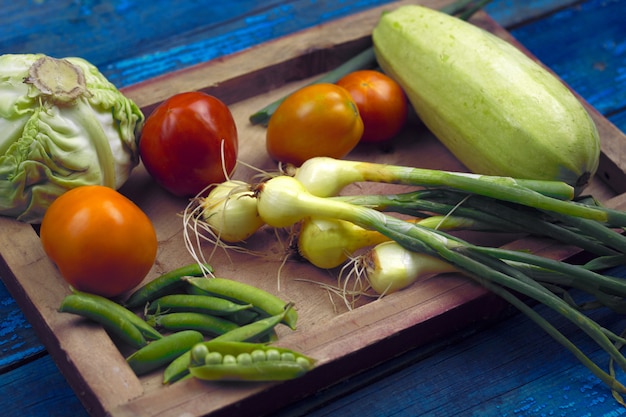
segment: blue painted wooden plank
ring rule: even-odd
[[[552,379],[546,378],[539,375],[535,375],[541,383],[545,383],[545,381],[549,380],[561,383],[571,377],[577,384],[576,386],[564,387],[558,391],[559,397],[562,401],[557,403],[556,396],[553,398],[555,403],[560,404],[558,407],[550,409],[544,406],[545,401],[551,398],[544,398],[539,392],[536,387],[532,386],[520,391],[519,395],[512,391],[508,394],[502,394],[500,397],[508,403],[515,404],[515,408],[504,408],[496,406],[498,415],[525,415],[574,415],[576,414],[562,414],[561,411],[568,408],[576,409],[579,414],[576,415],[584,415],[584,409],[569,406],[570,403],[578,398],[582,395],[583,399],[587,399],[591,402],[603,403],[610,403],[610,399],[607,400],[605,396],[598,396],[588,397],[589,392],[597,392],[599,389],[596,382],[588,381],[588,373],[585,369],[581,369],[575,367],[567,367],[560,375],[567,375],[562,378],[557,374],[551,374],[556,376]],[[14,352],[18,350],[22,347],[26,348],[33,345],[37,346],[38,342],[32,343],[24,340],[29,338],[22,335],[17,335],[14,333],[29,332],[30,330],[32,336],[32,330],[29,325],[25,322],[13,300],[9,298],[7,299],[1,291],[3,286],[0,290],[0,309],[2,314],[0,318],[4,327],[0,327],[2,334],[0,338],[2,348],[0,352],[4,355],[7,352]],[[489,359],[495,358],[497,360],[483,360],[481,363],[481,348],[487,345],[489,347],[494,339],[490,339],[489,333],[484,333],[487,334],[486,339],[482,339],[482,334],[478,339],[474,341],[475,345],[471,345],[471,338],[469,343],[464,342],[463,347],[458,350],[447,350],[452,355],[460,355],[460,359],[469,357],[464,356],[466,352],[473,351],[478,359],[478,363],[489,369],[500,366],[505,368],[506,362],[501,366],[503,359],[498,355],[494,355],[494,352],[489,352]],[[31,387],[40,387],[48,389],[53,385],[47,385],[51,383],[54,384],[56,382],[44,379],[42,381],[40,372],[50,372],[53,374],[56,372],[57,377],[62,379],[57,371],[44,365],[32,368],[26,366],[19,369],[24,369],[25,374],[29,374],[34,375],[29,378],[22,380],[23,376],[17,377],[9,377],[9,375],[17,375],[12,373],[4,374],[0,376],[0,385],[4,385],[5,381],[9,385],[24,381],[29,383]],[[92,1],[88,1],[80,3],[76,2],[44,2],[40,1],[32,1],[29,10],[33,10],[32,6],[43,4],[67,7],[74,12],[76,11],[70,8],[80,5],[82,14],[86,14],[89,9],[93,13],[98,12],[98,7],[104,7],[102,3],[116,4],[125,2],[118,2],[112,1],[108,2]],[[10,29],[14,27],[12,22],[15,22],[16,16],[23,16],[24,6],[19,2],[14,2],[7,7],[3,7],[2,11],[0,11],[0,18],[3,23],[0,27]],[[11,397],[8,395],[17,395],[14,391],[10,392],[2,391],[0,397],[9,401],[2,401],[2,407],[6,408],[5,403],[30,404],[26,410],[16,410],[14,407],[9,409],[17,413],[19,411],[19,415],[29,415],[29,409],[41,411],[41,409],[36,405],[31,404],[32,401],[38,401],[32,398],[32,392],[30,398],[20,399],[17,397]],[[427,380],[429,375],[432,380],[437,381],[438,366],[445,362],[436,362],[429,365],[434,368],[425,370],[420,369],[414,370],[418,376]],[[62,46],[69,48],[75,48],[73,42],[80,38],[80,33],[75,31],[67,31],[63,35],[51,34],[54,36],[64,36]],[[64,14],[56,14],[52,13],[40,14],[33,20],[39,24],[43,22],[47,25],[49,20],[56,24],[60,24],[57,20],[63,19]],[[614,39],[618,39],[616,43],[610,42],[606,44],[612,47],[606,48],[611,51],[609,58],[620,58],[622,51],[619,49],[624,47],[618,43],[625,37],[616,35]],[[445,404],[447,393],[453,398],[454,391],[449,391],[443,394],[433,393],[433,388],[431,385],[429,390],[419,395],[427,397],[440,395],[437,400]],[[611,120],[624,130],[626,126],[626,117],[623,112],[611,117]],[[26,38],[42,41],[47,34],[44,32],[32,31],[22,35]],[[117,49],[125,50],[125,48],[120,48],[118,42],[110,42],[110,39],[100,38],[101,41],[106,43],[99,45],[94,44],[92,38],[92,44],[85,47],[100,47],[111,44],[115,45]],[[517,317],[511,321],[507,321],[506,325],[513,326],[520,332],[526,325],[524,321],[520,322]],[[603,7],[607,5],[614,7],[610,1],[590,1],[585,4],[589,7]],[[553,352],[553,354],[542,356],[547,363],[554,357],[558,357],[562,351],[560,348],[549,352]],[[527,35],[533,40],[536,33],[542,34],[541,23],[550,19],[539,22],[535,30],[535,34]],[[560,58],[565,72],[578,70],[568,69],[564,66],[567,64],[567,54]],[[268,17],[259,12],[259,16],[250,17],[250,19],[257,19],[262,22],[266,21]],[[598,30],[604,29],[602,22],[607,22],[600,19],[596,20]],[[182,31],[177,34],[178,37],[188,39],[189,34]],[[13,344],[5,344],[5,336],[9,336],[9,339],[16,337],[13,341]],[[118,17],[114,14],[101,13],[104,16],[108,16],[107,19],[114,19]],[[540,369],[543,362],[538,363],[529,368],[534,370]],[[389,390],[387,392],[391,397],[382,398],[387,400],[387,404],[389,404],[389,398],[393,398],[394,392]],[[281,21],[278,19],[274,21],[280,26],[282,24],[289,24],[290,22]],[[4,33],[0,38],[4,40],[0,45],[0,51],[3,45],[8,45],[4,42],[6,38]],[[618,77],[616,86],[623,85],[623,78]],[[233,28],[238,27],[232,22],[221,22],[226,26],[231,23]],[[609,415],[622,415],[610,413],[617,413],[617,410],[605,412]],[[555,27],[553,36],[557,37],[560,33]],[[516,36],[521,39],[524,36],[522,32],[517,32]],[[261,37],[270,36],[273,34],[268,35],[259,31],[258,33]],[[508,3],[503,0],[496,0],[494,4],[503,3]],[[154,4],[157,9],[162,3],[155,1]],[[218,35],[217,40],[227,42],[228,38],[221,39]],[[581,78],[580,82],[584,85],[588,80]],[[369,413],[365,409],[362,414],[367,415],[371,415],[374,413]],[[133,27],[129,26],[125,30],[132,32]],[[616,60],[616,65],[621,65],[621,69],[625,66]],[[548,47],[544,48],[549,55],[551,49]],[[110,22],[101,21],[100,25],[109,24]],[[603,44],[596,39],[594,45]],[[533,48],[530,49],[538,55],[541,54]],[[14,346],[10,349],[5,351],[5,346]],[[607,68],[611,66],[611,61],[607,61]],[[544,57],[539,57],[545,62],[549,60]],[[598,96],[600,103],[605,97]],[[535,327],[530,322],[529,328],[534,329]],[[414,399],[408,399],[409,403],[417,401]],[[452,415],[454,410],[449,409],[450,413],[446,415]],[[42,415],[38,412],[33,412],[32,415]],[[63,397],[68,393],[62,393],[58,396]],[[477,415],[489,415],[487,414],[477,412]],[[183,65],[187,65],[190,63],[184,60]],[[125,16],[131,16],[130,12],[126,12]],[[523,43],[528,45],[528,40],[523,40]],[[15,327],[16,330],[12,335],[11,330]],[[70,398],[72,395],[67,386],[67,388]],[[170,27],[164,27],[163,33]],[[567,43],[568,36],[563,36]],[[500,330],[498,330],[496,336],[500,335]],[[22,354],[22,358],[30,353]],[[571,399],[568,395],[568,393],[572,393]],[[493,385],[493,381],[486,382]],[[77,18],[80,17],[80,14],[76,14]],[[464,376],[464,381],[469,381]],[[518,31],[522,31],[522,28],[518,28]],[[539,47],[543,46],[539,41]],[[170,56],[176,56],[176,53],[174,53]],[[586,69],[582,65],[581,70]],[[523,333],[533,335],[532,331],[531,333]],[[409,378],[416,378],[416,376],[412,376]],[[185,2],[182,4],[187,4],[190,2]],[[587,11],[593,15],[592,11]],[[184,52],[179,50],[174,52]],[[387,384],[392,383],[387,380]],[[151,43],[150,48],[154,47]],[[497,413],[492,410],[494,415]],[[89,18],[83,18],[85,21]],[[141,24],[141,21],[135,20]],[[583,48],[586,51],[588,47]],[[571,56],[577,56],[576,53]],[[585,385],[583,382],[589,382]],[[261,38],[256,39],[258,42]],[[19,6],[19,14],[17,9]],[[81,26],[77,24],[75,27]],[[584,33],[588,33],[586,29]],[[453,364],[454,362],[446,362]],[[8,318],[5,321],[4,317]],[[428,363],[423,366],[428,366]],[[433,397],[432,401],[436,400]],[[493,405],[493,402],[488,403]],[[72,49],[75,51],[79,49]],[[221,50],[223,52],[228,50]],[[74,415],[74,413],[67,413]],[[4,315],[6,310],[6,316]],[[439,354],[437,357],[441,357]],[[452,359],[447,360],[452,361]]]
[[[621,130],[625,132],[626,132],[626,111],[622,111],[620,112],[609,116],[608,119],[610,121],[614,124]]]
[[[544,19],[526,24],[510,31],[514,36],[544,63],[556,72],[566,82],[603,114],[610,115],[626,109],[626,41],[626,27],[623,23],[623,18],[626,14],[626,0],[590,0],[575,7],[567,8]],[[581,38],[580,33],[586,34]]]
[[[13,2],[11,7],[0,9],[0,39],[6,40],[0,46],[0,53],[17,53],[40,52],[55,56],[80,55],[96,65],[119,88],[179,69],[227,55],[317,24],[390,2],[392,0],[346,0],[339,2],[328,0],[296,0],[261,3],[253,0],[246,0],[234,2],[168,1],[154,1],[150,8],[141,2],[92,0],[88,2],[35,2],[26,13],[18,2]]]
[[[2,415],[9,417],[85,417],[89,415],[63,377],[48,354],[19,368],[6,373],[0,374],[0,396],[2,407]]]
[[[336,391],[346,390],[349,394],[328,404],[323,404],[324,397],[312,398],[309,405],[307,416],[318,417],[335,415],[360,417],[377,415],[446,417],[453,416],[505,416],[526,417],[555,416],[565,417],[594,416],[616,416],[626,414],[626,410],[614,401],[608,388],[562,347],[544,334],[537,326],[523,315],[519,314],[488,329],[481,331],[428,357],[429,352],[423,349],[411,352],[380,367],[390,374],[372,383],[368,373],[383,372],[375,369],[332,389]],[[606,370],[608,361],[606,354],[572,324],[543,306],[538,306],[534,309],[548,319]],[[619,334],[626,325],[626,318],[602,309],[588,315]],[[284,417],[300,414],[306,405],[299,404],[281,411],[276,417]],[[626,276],[626,268],[620,268],[617,276]],[[624,378],[624,373],[620,371],[617,378]],[[391,367],[395,367],[398,372],[390,372]],[[367,384],[360,388],[361,379]]]
[[[0,39],[5,40],[0,46],[0,53],[19,53],[40,52],[55,56],[80,55],[96,65],[119,88],[173,71],[243,50],[255,45],[317,24],[388,3],[393,0],[346,0],[339,2],[328,0],[292,0],[287,2],[276,0],[262,4],[253,0],[242,0],[226,4],[218,3],[155,1],[148,8],[142,3],[119,0],[113,1],[94,0],[86,2],[52,2],[34,1],[26,13],[18,1],[0,10]],[[500,23],[507,25],[573,2],[575,0],[536,0],[525,2],[509,1],[493,1],[487,9]],[[167,24],[163,24],[163,10],[167,10]]]
[[[543,0],[529,0],[525,1],[515,0],[501,0],[494,1],[485,6],[485,10],[501,25],[505,27],[511,27],[520,23],[529,21],[553,12],[558,9],[575,4],[580,2],[580,0],[553,0],[549,1]]]
[[[45,350],[43,346],[39,341],[35,333],[12,296],[8,292],[4,284],[0,281],[0,374],[9,368],[15,367],[22,361],[29,357],[39,354]]]

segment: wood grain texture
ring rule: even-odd
[[[489,351],[490,347],[506,345],[511,332],[531,337],[534,326],[521,319],[508,321],[492,333],[487,333],[486,340],[475,338],[453,350],[447,350],[449,356],[439,355],[432,361],[424,363],[423,367],[414,366],[399,374],[396,379],[384,379],[370,387],[364,395],[353,395],[344,402],[335,403],[335,411],[345,416],[354,410],[354,414],[374,415],[380,402],[390,413],[395,411],[399,415],[414,415],[412,411],[420,409],[410,405],[420,401],[415,398],[426,398],[441,415],[452,415],[459,410],[465,410],[472,407],[458,408],[459,404],[467,402],[469,397],[475,399],[477,405],[473,409],[477,415],[513,415],[520,416],[559,415],[569,416],[580,415],[620,415],[619,409],[609,406],[611,399],[598,393],[598,384],[588,377],[588,371],[577,366],[575,361],[559,360],[560,372],[555,372],[553,378],[548,378],[548,374],[533,373],[536,369],[541,370],[542,364],[562,355],[559,347],[544,355],[539,355],[536,361],[528,361],[525,355],[529,350],[544,350],[516,345],[511,347],[516,356],[508,361],[501,350]],[[615,10],[619,2],[591,0],[581,3],[585,8],[580,7],[566,10],[569,19],[559,25],[560,13],[554,17],[556,23],[546,18],[517,27],[512,32],[521,43],[527,45],[543,31],[542,25],[554,26],[550,38],[546,37],[544,42],[535,42],[530,49],[543,61],[548,61],[556,48],[567,47],[571,39],[578,39],[579,43],[570,55],[558,55],[559,75],[572,75],[583,87],[594,88],[599,85],[606,86],[606,91],[595,96],[597,105],[602,108],[604,100],[611,100],[614,94],[623,92],[624,78],[619,76],[602,79],[597,83],[595,76],[605,68],[611,69],[618,75],[623,63],[624,51],[619,42],[623,37],[611,35],[612,26],[600,24],[611,19],[607,10]],[[71,14],[79,7],[84,15],[91,11],[94,15],[107,16],[93,31],[105,33],[106,29],[117,17],[102,12],[100,1],[81,2],[43,2],[35,1],[29,6],[46,3],[49,7],[64,11],[51,12],[46,15],[50,19],[42,19],[35,8],[29,7],[27,13],[17,1],[0,11],[0,18],[8,23],[0,26],[0,30],[6,29],[14,34],[23,29],[16,30],[16,26],[22,17],[29,33],[18,36],[31,38],[33,45],[45,44],[45,31],[39,35],[31,28],[54,24],[67,30],[68,22],[63,20],[66,16],[80,16]],[[9,338],[2,338],[1,349],[2,358],[8,358],[9,369],[15,366],[15,357],[22,361],[34,352],[41,352],[42,346],[36,344],[34,334],[13,300],[8,296],[1,296],[0,317],[13,318],[3,322],[0,332]],[[471,374],[464,366],[467,351],[472,351],[476,359],[475,373],[487,369],[491,375],[500,367],[512,370],[509,377],[485,381],[486,392],[459,385],[453,390],[442,390],[440,394],[435,388],[443,380],[437,376],[442,369],[453,369],[449,376],[464,381],[470,380],[454,372],[455,368]],[[542,3],[555,5],[557,1],[531,1],[527,2],[494,0],[494,9],[503,14],[497,15],[490,11],[495,17],[505,15],[520,16],[517,9],[540,8]],[[50,370],[45,367],[39,368],[23,367],[1,375],[0,381],[5,382],[14,375],[21,375],[14,381],[23,381],[33,387],[49,387],[38,375],[39,369]],[[111,41],[112,37],[103,37],[101,43],[81,46],[92,51],[100,60],[99,51],[105,51],[101,57],[111,56],[110,44],[119,45]],[[70,29],[65,35],[62,46],[77,51],[81,50],[80,43],[89,36],[81,36]],[[623,130],[626,125],[625,112],[618,106],[608,114],[610,120]],[[575,66],[572,58],[583,55],[592,57],[587,62],[599,62],[591,72],[586,64]],[[417,386],[423,390],[408,390],[399,397],[402,401],[391,401],[398,386]],[[17,402],[21,397],[26,405],[31,403],[32,393],[21,391],[10,391]],[[176,65],[187,66],[186,51],[180,49],[171,55],[180,61]],[[605,19],[598,17],[598,25],[587,25],[586,18],[603,11],[608,14]],[[135,59],[145,61],[142,68],[151,70],[148,64],[153,57],[147,47],[143,56]],[[162,10],[167,8],[167,2],[155,1],[151,7]],[[0,52],[4,52],[6,46],[5,39],[14,39],[3,33]],[[122,74],[125,70],[125,65],[106,68]],[[577,31],[562,30],[571,23],[579,24]],[[352,381],[352,385],[346,383],[345,391],[352,391],[360,385]],[[218,24],[235,29],[234,21],[240,17],[233,14],[233,27],[226,21]],[[228,39],[217,36],[215,45],[228,43]],[[29,410],[46,410],[39,403],[28,407]],[[194,34],[182,30],[179,34],[182,40]],[[381,373],[393,372],[393,365],[388,363]],[[550,390],[550,382],[561,385],[557,391]],[[520,368],[518,363],[526,361],[530,364],[528,368]],[[605,59],[592,58],[598,53],[604,53]],[[273,23],[278,27],[286,22],[277,20]],[[140,72],[133,72],[133,76],[141,79]],[[268,33],[262,33],[256,41],[260,41]],[[28,15],[35,15],[34,19],[27,21]],[[570,379],[572,383],[570,387],[564,385]],[[329,397],[334,398],[340,394],[336,392]],[[546,339],[537,334],[536,340]],[[587,79],[587,72],[595,74]],[[433,383],[424,384],[422,378]],[[28,410],[24,409],[22,415],[28,415]],[[37,411],[33,411],[32,415],[42,415]],[[458,399],[447,403],[447,398]],[[13,328],[20,329],[15,333],[11,332]],[[420,394],[413,397],[410,391]],[[38,399],[45,404],[46,398]],[[620,12],[611,14],[619,17]],[[589,32],[586,27],[594,27]],[[55,399],[51,398],[53,408]],[[130,33],[132,28],[125,28]],[[533,30],[524,31],[525,27]],[[578,85],[571,81],[570,85]],[[206,48],[212,53],[212,48]]]

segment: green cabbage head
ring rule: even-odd
[[[39,223],[50,203],[67,190],[84,185],[103,185],[118,189],[128,178],[132,170],[139,163],[138,146],[139,134],[144,122],[144,116],[136,104],[125,96],[101,74],[95,66],[80,58],[55,59],[41,54],[8,54],[0,56],[0,215],[13,217],[26,223]]]

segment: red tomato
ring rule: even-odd
[[[116,297],[130,290],[139,284],[150,270],[155,260],[158,246],[155,230],[152,223],[143,211],[130,200],[118,192],[108,187],[95,185],[77,187],[63,194],[54,201],[47,210],[41,223],[40,236],[43,248],[51,260],[55,263],[64,279],[72,286],[78,290],[108,297]]]
[[[357,105],[364,124],[364,131],[361,142],[379,142],[388,141],[400,132],[407,119],[408,104],[404,91],[397,82],[381,72],[370,70],[360,70],[347,74],[336,83],[348,90]]]
[[[235,122],[229,108],[219,99],[201,92],[186,92],[172,96],[161,104],[147,117],[141,135],[139,146],[140,156],[145,167],[158,184],[175,195],[183,197],[194,196],[210,185],[223,182],[226,178],[224,173],[231,175],[235,168],[238,152],[238,136]]]
[[[363,131],[363,124],[356,105],[346,90],[336,85],[328,83],[321,83],[307,86],[289,95],[279,106],[269,120],[266,135],[266,147],[269,155],[275,160],[300,166],[307,159],[318,156],[326,156],[336,158],[341,158],[348,154],[358,143]]]

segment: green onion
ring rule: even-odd
[[[388,211],[415,216],[422,216],[426,213],[431,212],[447,215],[452,213],[482,222],[504,232],[521,232],[541,236],[546,236],[562,242],[568,245],[573,245],[599,256],[613,256],[619,254],[615,251],[625,246],[615,245],[615,241],[624,241],[626,238],[603,225],[593,221],[552,213],[547,214],[520,204],[509,204],[492,198],[450,190],[437,188],[390,195],[358,195],[333,197],[336,199],[354,204],[375,208],[382,211]],[[551,221],[550,217],[587,225],[588,229],[593,228],[593,234],[587,234],[581,229],[566,227],[561,224]]]
[[[564,182],[558,181],[516,179],[509,177],[492,176],[408,167],[367,162],[336,159],[328,157],[316,157],[308,160],[298,168],[287,166],[286,173],[293,176],[301,182],[309,192],[317,196],[324,197],[338,195],[347,185],[358,182],[372,182],[426,186],[444,186],[498,198],[500,193],[506,193],[513,201],[520,199],[532,200],[537,198],[546,201],[539,196],[534,196],[532,192],[557,199],[570,200],[574,199],[574,188]]]
[[[420,280],[439,274],[459,271],[455,267],[437,257],[418,252],[411,251],[406,249],[394,241],[387,241],[377,245],[357,259],[357,270],[362,269],[366,279],[373,290],[380,295],[387,295],[407,287]]]
[[[228,242],[240,242],[245,240],[257,231],[264,224],[257,213],[256,200],[248,184],[240,181],[229,180],[215,186],[207,196],[198,198],[199,214],[200,220],[216,233],[216,237],[220,240]]]
[[[298,233],[298,251],[301,256],[312,264],[320,268],[330,269],[340,266],[361,249],[377,245],[390,239],[376,231],[362,228],[353,223],[342,220],[313,216],[306,218],[300,223]],[[423,227],[448,231],[455,230],[494,230],[491,226],[472,219],[456,216],[431,216],[415,221]]]
[[[371,208],[353,205],[339,200],[314,196],[295,177],[279,176],[257,186],[258,213],[266,224],[275,227],[286,227],[312,215],[349,221],[361,227],[378,231],[408,250],[432,256],[448,263],[465,275],[470,277],[511,302],[518,307],[567,348],[586,366],[612,389],[622,393],[626,392],[626,388],[611,375],[601,370],[575,346],[510,292],[522,294],[543,304],[562,315],[576,325],[600,346],[621,369],[626,370],[626,360],[615,346],[614,342],[625,343],[623,339],[593,321],[576,308],[525,273],[525,268],[516,268],[516,262],[527,264],[534,255],[498,249],[480,247],[439,231],[429,229],[395,218]],[[560,265],[556,268],[557,261],[547,261],[539,266],[557,271],[555,276],[561,276],[565,272],[575,279],[585,282],[599,279],[596,274],[582,267]],[[614,291],[610,284],[616,284],[610,279],[603,280],[600,285]],[[536,192],[532,204],[537,205]],[[571,204],[576,203],[556,200],[560,203]],[[511,259],[515,260],[512,264],[505,261]],[[582,205],[586,210],[592,207]]]

